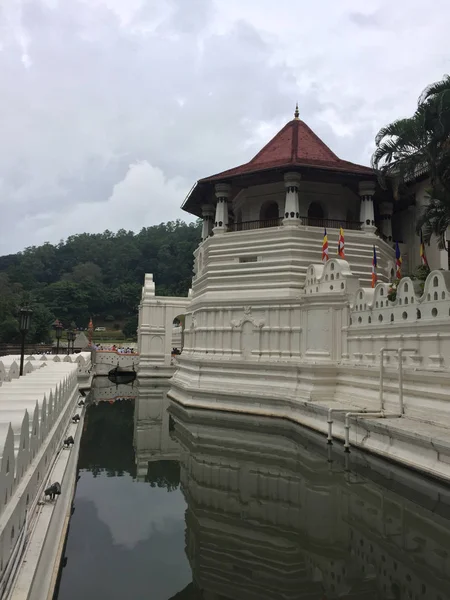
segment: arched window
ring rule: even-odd
[[[324,218],[324,214],[322,206],[318,202],[313,202],[309,205],[308,212],[308,225],[321,227],[325,224],[323,222]]]
[[[279,205],[275,202],[265,203],[261,208],[260,213],[260,219],[262,222],[262,226],[266,227],[277,226],[279,217]]]

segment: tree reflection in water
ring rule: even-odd
[[[135,478],[136,470],[134,450],[131,442],[133,438],[133,424],[134,400],[118,400],[113,403],[105,402],[90,405],[87,409],[78,466],[80,470],[86,470],[91,472],[95,478],[99,473],[104,472],[110,477],[119,477],[127,473]]]
[[[149,460],[147,474],[145,480],[147,482],[153,487],[165,488],[170,492],[178,489],[180,482],[180,465],[178,461],[168,460],[159,460],[153,462]]]

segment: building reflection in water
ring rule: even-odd
[[[366,600],[403,599],[450,600],[450,492],[448,488],[357,452],[351,454],[351,464],[344,467],[342,449],[338,447],[329,459],[324,438],[285,423],[207,411],[189,412],[172,403],[169,410],[174,420],[174,430],[170,431],[168,414],[138,409],[134,438],[145,446],[138,462],[138,472],[145,471],[144,463],[158,455],[174,461],[178,455],[177,442],[181,449],[181,485],[188,507],[186,514],[186,552],[192,569],[195,594],[185,597],[209,600],[312,600],[337,598]]]
[[[179,461],[180,457],[180,447],[177,441],[170,435],[173,421],[168,412],[168,401],[167,393],[170,386],[160,383],[156,385],[140,385],[134,413],[134,444],[136,461],[137,479],[141,481],[157,481],[158,476],[169,480],[173,478],[172,485],[179,485],[180,471]],[[168,482],[169,488],[172,483]]]
[[[93,405],[88,407],[79,460],[79,479],[66,550],[68,564],[62,574],[58,600],[134,599],[177,600],[306,600],[356,599],[361,600],[450,600],[450,489],[356,451],[346,456],[338,445],[328,455],[324,438],[284,422],[209,411],[187,411],[167,399],[168,386],[159,384],[117,388],[103,379],[96,382]],[[129,400],[138,389],[136,403]]]

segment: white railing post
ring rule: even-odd
[[[416,353],[417,349],[405,348],[398,349],[399,373],[398,381],[399,385],[399,390],[398,394],[399,402],[399,411],[401,415],[404,415],[404,411],[403,388],[403,353],[406,352]]]

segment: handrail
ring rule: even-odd
[[[350,221],[335,219],[326,219],[314,218],[306,216],[300,216],[299,219],[300,224],[304,226],[337,229],[341,227],[345,230],[361,230],[362,223],[359,221]],[[283,217],[278,217],[276,218],[229,223],[227,230],[230,232],[245,231],[265,228],[270,227],[280,227],[283,223]]]
[[[343,228],[345,230],[361,230],[362,222],[358,221],[351,221],[336,219],[315,218],[300,216],[300,218],[302,225],[315,227],[335,229]]]
[[[228,223],[228,231],[244,231],[264,228],[271,227],[277,227],[282,225],[283,218],[279,217],[280,218],[276,218],[261,220],[255,220],[251,221]]]

